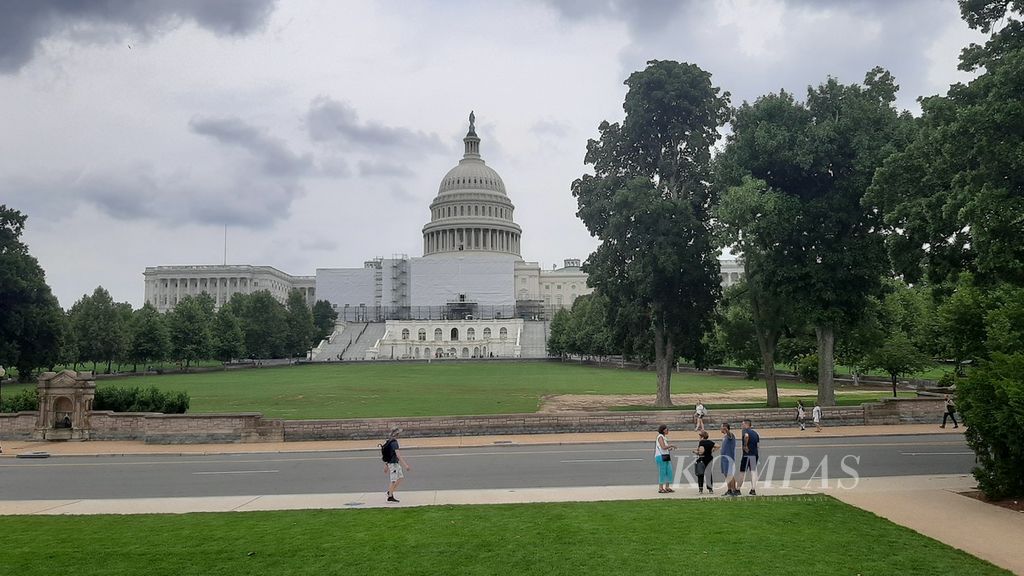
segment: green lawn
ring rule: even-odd
[[[836,406],[858,406],[865,403],[877,401],[881,398],[891,397],[891,391],[865,392],[841,392],[837,392],[836,401]],[[797,400],[802,400],[808,412],[808,421],[810,417],[810,410],[816,402],[816,396],[813,394],[806,396],[780,398],[780,407],[796,409]],[[725,409],[766,408],[766,403],[740,402],[727,404],[706,404],[705,406],[708,410]],[[656,410],[664,410],[650,405],[632,405],[611,408],[613,411]],[[673,406],[670,410],[690,411],[696,407],[692,404],[681,404]],[[916,393],[910,392],[898,392],[898,398],[916,398]]]
[[[1005,575],[1009,572],[873,515],[823,496],[695,501],[646,501],[353,510],[121,516],[0,517],[0,532],[4,535],[0,574],[49,576],[59,572],[87,575],[328,575],[583,574],[595,576],[684,574],[859,575]]]
[[[99,381],[98,386],[155,386],[166,391],[186,390],[191,398],[190,412],[260,412],[269,417],[295,419],[528,413],[537,411],[542,396],[549,394],[653,394],[656,389],[656,374],[629,369],[603,368],[548,362],[502,362],[456,363],[434,363],[325,364],[137,377]],[[763,382],[707,374],[679,373],[672,376],[673,393],[697,393],[763,387]],[[785,383],[783,387],[805,390],[813,396],[814,385]],[[886,394],[882,393],[866,394],[858,392],[857,400],[870,401]],[[4,395],[16,393],[18,386],[4,386]]]

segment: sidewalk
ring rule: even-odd
[[[55,456],[92,456],[209,454],[301,452],[376,450],[383,439],[377,440],[281,442],[271,443],[197,444],[146,444],[140,441],[33,442],[29,441],[6,441],[2,443],[3,451],[0,458],[42,451]],[[626,442],[653,442],[656,432],[510,435],[421,438],[407,438],[402,441],[403,449],[430,448],[455,448],[512,445],[560,445]],[[826,428],[818,434],[810,425],[803,433],[798,429],[767,429],[759,431],[763,440],[799,438],[813,439],[930,434],[961,437],[963,429],[940,429],[937,424],[866,426],[845,426]],[[672,439],[695,437],[693,430],[671,430]],[[718,431],[708,429],[713,440],[718,438]]]

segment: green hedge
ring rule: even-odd
[[[23,411],[34,411],[38,410],[38,398],[35,388],[25,388],[14,394],[5,394],[0,400],[0,413],[11,413]]]
[[[155,387],[144,389],[137,387],[128,388],[112,387],[104,387],[96,389],[94,404],[94,410],[109,410],[117,412],[158,412],[168,414],[177,414],[184,413],[188,410],[190,401],[189,395],[185,392],[163,392]]]
[[[979,466],[975,468],[974,473],[980,488],[991,499],[1024,496],[1024,445],[1020,437],[1024,424],[1024,354],[1005,355],[994,354],[992,359],[971,370],[968,378],[957,380],[956,402],[967,426],[966,435],[967,441],[976,454]]]

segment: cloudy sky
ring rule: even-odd
[[[979,39],[960,19],[954,0],[744,1],[535,0],[519,2],[354,2],[303,0],[151,0],[38,0],[0,4],[0,202],[29,214],[25,238],[64,307],[101,284],[118,300],[142,305],[145,266],[222,263],[225,224],[228,228],[228,262],[272,265],[292,274],[313,274],[317,267],[357,267],[373,256],[421,255],[421,230],[442,175],[460,159],[469,110],[475,110],[483,158],[503,176],[523,230],[523,256],[548,268],[568,257],[585,258],[596,244],[576,217],[569,183],[584,172],[584,146],[602,120],[620,121],[625,78],[653,58],[689,61],[704,67],[737,104],[782,87],[800,93],[831,75],[854,83],[876,64],[892,70],[902,88],[900,106],[916,111],[916,97],[944,92],[950,83],[966,79],[955,67],[960,47]]]

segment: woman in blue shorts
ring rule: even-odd
[[[721,430],[723,437],[721,447],[721,470],[726,479],[727,489],[723,496],[739,496],[739,491],[735,483],[735,463],[736,437],[731,431],[731,426],[727,423],[722,423]]]
[[[676,447],[667,443],[668,428],[666,424],[658,427],[658,436],[656,441],[655,454],[655,461],[658,468],[659,478],[658,493],[671,493],[675,491],[670,487],[673,480],[672,466],[670,453]]]

